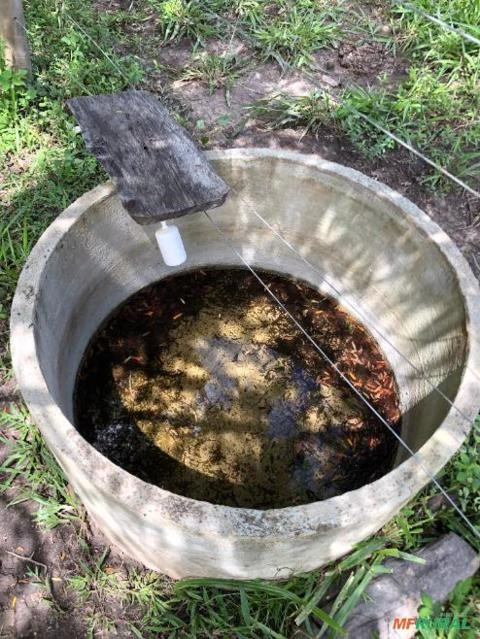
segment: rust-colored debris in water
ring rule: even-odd
[[[76,422],[80,430],[101,452],[133,474],[172,491],[215,503],[252,508],[282,507],[324,499],[358,487],[380,477],[391,468],[398,444],[394,437],[337,374],[248,271],[238,270],[202,270],[166,279],[136,294],[112,315],[92,341],[83,360],[76,387]],[[269,287],[374,408],[398,431],[401,422],[394,375],[372,337],[340,305],[301,282],[266,273],[262,274]]]

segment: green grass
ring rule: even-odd
[[[480,136],[480,123],[478,119],[480,97],[469,78],[460,79],[454,74],[442,74],[424,68],[412,67],[407,78],[395,91],[381,88],[376,90],[350,89],[344,92],[342,100],[335,113],[335,121],[366,157],[373,158],[382,156],[388,149],[395,148],[396,144],[390,137],[379,132],[377,128],[359,117],[357,111],[362,113],[416,148],[439,165],[477,189],[480,183],[480,152],[477,147]],[[441,178],[440,173],[429,173],[428,182],[433,186],[437,186]],[[442,186],[445,190],[454,185],[443,178]]]
[[[388,78],[380,78],[379,86],[366,88],[358,86],[347,87],[333,103],[326,91],[313,91],[310,95],[298,97],[279,96],[269,101],[263,100],[255,106],[253,112],[267,119],[272,127],[297,126],[316,133],[323,126],[334,126],[339,133],[348,137],[363,155],[370,159],[379,158],[399,145],[392,138],[382,132],[362,115],[386,129],[474,188],[480,190],[480,93],[478,89],[480,74],[480,48],[460,37],[436,26],[410,9],[402,7],[391,7],[391,19],[404,52],[411,60],[408,76],[394,87],[387,84]],[[436,15],[452,16],[454,25],[467,29],[474,35],[478,33],[480,4],[449,0],[437,2],[422,0],[418,5]],[[432,187],[448,190],[458,188],[438,171],[426,169],[423,180]]]
[[[0,494],[15,486],[15,495],[10,501],[11,506],[26,501],[31,501],[38,505],[33,520],[47,530],[65,522],[80,521],[84,518],[84,512],[77,497],[69,486],[62,471],[44,441],[37,428],[32,425],[26,410],[13,408],[11,412],[0,412],[0,421],[7,429],[5,435],[0,435],[0,443],[6,445],[9,453],[0,466]]]
[[[301,127],[307,132],[317,133],[324,127],[334,127],[339,134],[346,136],[367,159],[381,158],[389,151],[400,146],[393,138],[381,132],[376,125],[362,118],[360,114],[392,133],[421,152],[438,165],[476,189],[480,189],[480,152],[477,147],[480,136],[480,121],[478,117],[480,102],[479,94],[465,85],[456,93],[451,91],[451,85],[442,82],[430,72],[411,69],[407,80],[394,91],[380,87],[374,90],[360,87],[346,89],[340,98],[334,101],[327,91],[315,90],[304,96],[296,97],[278,95],[273,98],[259,101],[251,107],[252,115],[265,119],[270,128]],[[444,192],[458,187],[440,172],[426,167],[422,181],[433,188],[440,187]]]
[[[240,639],[252,637],[290,637],[301,627],[309,637],[314,630],[322,637],[328,631],[335,631],[339,636],[343,635],[342,625],[374,576],[389,571],[382,566],[384,558],[401,556],[408,560],[415,560],[412,556],[387,546],[388,539],[380,538],[363,543],[347,558],[324,570],[293,578],[281,584],[261,580],[243,581],[215,579],[185,579],[174,584],[159,575],[131,570],[125,577],[109,570],[105,552],[91,565],[83,565],[81,572],[69,579],[70,587],[77,592],[84,603],[95,603],[99,609],[108,597],[114,596],[126,605],[136,606],[144,612],[140,620],[131,623],[132,631],[138,637],[165,636],[179,636],[187,638],[234,637]],[[330,614],[326,613],[319,605],[329,600]]]
[[[457,630],[419,629],[418,636],[424,639],[449,639],[460,638],[473,639],[477,637],[479,628],[478,621],[478,611],[479,613],[478,600],[474,601],[472,597],[472,579],[468,579],[458,583],[449,597],[447,606],[435,604],[430,597],[424,594],[422,597],[422,605],[419,609],[419,617],[424,618],[433,618],[441,616],[464,618],[468,620],[471,626],[471,630]]]
[[[461,0],[415,0],[415,2],[395,3],[392,9],[393,15],[400,21],[401,37],[404,46],[414,60],[430,63],[433,67],[439,65],[445,69],[455,70],[460,67],[468,67],[471,63],[469,56],[477,57],[478,49],[476,45],[432,22],[415,10],[415,8],[442,20],[449,25],[480,39],[480,5],[476,2],[465,2]]]
[[[283,68],[295,66],[308,70],[316,51],[333,45],[345,32],[385,41],[369,17],[360,14],[358,24],[341,25],[342,5],[313,1],[207,0],[203,3],[180,0],[137,0],[130,11],[95,12],[91,3],[72,0],[29,0],[25,1],[29,36],[34,56],[34,81],[28,86],[24,73],[11,73],[0,61],[0,165],[8,168],[2,174],[0,238],[0,320],[6,319],[20,269],[35,242],[56,214],[87,189],[106,178],[104,173],[86,149],[64,102],[73,95],[116,91],[142,85],[144,70],[134,53],[119,53],[119,43],[142,45],[141,35],[125,35],[124,27],[147,19],[156,21],[155,46],[190,38],[193,51],[192,61],[183,71],[183,78],[199,80],[212,91],[218,88],[228,89],[245,70],[243,58],[209,53],[205,47],[210,37],[245,39],[249,52],[259,60],[275,59]],[[342,626],[371,579],[382,570],[384,558],[412,552],[447,531],[454,530],[480,550],[477,539],[448,504],[431,511],[438,491],[430,485],[377,535],[361,544],[353,554],[325,568],[278,584],[258,580],[246,582],[205,579],[186,580],[176,583],[147,571],[128,569],[124,575],[110,570],[107,554],[93,555],[89,548],[66,586],[87,609],[89,637],[112,633],[117,623],[104,602],[114,600],[126,610],[133,637],[288,637],[302,629],[308,636]],[[384,42],[392,51],[402,49],[410,60],[409,76],[393,88],[384,82],[372,88],[347,88],[336,100],[321,90],[300,98],[281,97],[255,105],[254,112],[275,127],[296,126],[317,134],[326,124],[349,138],[366,157],[383,157],[396,144],[358,116],[357,111],[380,123],[477,188],[480,172],[480,137],[478,81],[480,66],[478,49],[453,34],[447,34],[408,8],[387,5],[383,13],[391,18],[395,36]],[[78,526],[84,519],[84,512],[56,462],[24,410],[18,409],[0,415],[3,442],[10,450],[0,469],[0,491],[15,490],[14,502],[28,500],[37,504],[35,518],[42,529],[69,523]],[[471,436],[440,476],[440,481],[471,520],[480,524],[480,424],[478,420]],[[415,0],[416,4],[435,15],[451,16],[455,25],[479,37],[480,4],[461,0]],[[479,618],[480,585],[478,577],[458,586],[443,611]],[[431,186],[447,188],[447,182],[429,170],[423,177]],[[0,362],[0,374],[11,374],[7,357]],[[434,609],[426,598],[423,612]],[[45,576],[38,574],[31,577],[41,583]]]
[[[272,98],[260,99],[249,108],[251,116],[264,120],[268,128],[273,129],[291,127],[302,127],[305,133],[311,133],[318,134],[319,130],[328,123],[332,122],[335,107],[327,91],[315,90],[304,96],[294,97],[280,94]]]
[[[319,49],[331,46],[335,43],[339,35],[338,21],[338,10],[334,12],[334,4],[330,10],[319,10],[319,3],[309,0],[304,0],[300,2],[292,3],[287,1],[278,3],[275,13],[253,30],[253,35],[262,60],[275,59],[282,67],[285,61],[296,67],[308,66],[312,61],[314,52]]]
[[[0,313],[6,315],[19,271],[32,246],[54,216],[83,192],[106,177],[95,159],[86,152],[82,139],[75,130],[75,123],[65,106],[65,100],[75,95],[118,91],[139,81],[142,73],[137,62],[129,58],[120,59],[113,51],[114,36],[108,31],[108,21],[94,14],[87,4],[68,0],[40,0],[34,3],[26,3],[26,10],[30,42],[35,55],[35,82],[27,87],[25,73],[11,73],[0,60],[0,165],[10,167],[4,172],[0,201],[3,211],[0,221]],[[81,32],[73,21],[77,22],[88,33],[88,37]]]
[[[222,88],[226,91],[230,89],[239,75],[239,72],[248,64],[245,60],[234,54],[224,54],[220,55],[203,51],[194,55],[191,61],[181,70],[181,80],[196,80],[206,85],[212,94],[216,89]]]
[[[133,636],[148,638],[156,636],[195,638],[226,637],[274,637],[289,638],[300,628],[309,637],[315,628],[342,637],[341,628],[355,604],[359,602],[372,578],[384,572],[383,561],[391,556],[414,560],[410,553],[449,530],[456,531],[480,551],[480,544],[458,516],[448,505],[433,513],[429,507],[438,490],[428,486],[376,536],[360,544],[353,553],[321,570],[295,577],[278,584],[261,580],[243,581],[212,579],[188,579],[175,583],[155,573],[127,568],[126,574],[115,572],[108,563],[108,551],[93,557],[88,546],[75,574],[68,578],[68,587],[88,608],[88,625],[92,634],[116,627],[116,620],[109,617],[107,604],[113,600],[125,608]],[[84,515],[83,510],[36,428],[32,426],[25,411],[14,411],[0,415],[10,434],[2,439],[11,447],[10,455],[0,468],[0,491],[15,485],[18,492],[13,504],[29,499],[38,504],[35,518],[41,527],[48,528],[67,522],[82,522]],[[480,438],[478,424],[468,441],[439,477],[442,484],[456,499],[467,516],[478,523],[480,519]],[[480,578],[469,580],[451,595],[451,601],[441,609],[450,614],[473,617],[479,612]],[[51,592],[44,595],[51,600]]]
[[[185,37],[191,38],[195,42],[203,43],[207,38],[215,36],[219,33],[217,23],[215,17],[204,10],[212,3],[206,2],[206,7],[194,0],[148,0],[150,6],[158,12],[159,20],[159,26],[163,35],[163,42],[168,42]]]
[[[158,20],[157,24],[164,43],[188,37],[196,46],[203,45],[213,36],[224,37],[226,23],[229,33],[246,38],[248,42],[254,46],[260,58],[264,60],[274,59],[283,67],[287,64],[299,67],[311,65],[313,53],[322,48],[333,46],[339,34],[338,17],[341,12],[339,5],[311,0],[278,0],[272,3],[261,0],[209,0],[199,3],[194,0],[147,0],[149,6],[156,11]]]

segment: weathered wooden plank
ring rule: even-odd
[[[106,95],[77,97],[69,100],[68,105],[77,118],[88,148],[97,157],[116,184],[122,204],[138,224],[148,224],[219,206],[224,202],[228,192],[228,186],[215,172],[185,130],[175,122],[168,112],[151,93],[144,91],[127,91],[121,93]]]
[[[0,0],[0,40],[2,40],[4,45],[4,56],[7,67],[17,70],[26,70],[31,76],[31,60],[26,35],[22,0]]]

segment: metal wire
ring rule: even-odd
[[[356,115],[360,117],[389,137],[397,143],[405,148],[428,164],[436,170],[476,197],[480,199],[480,193],[471,187],[462,180],[434,161],[429,158],[420,151],[394,134],[390,131],[355,108],[343,102],[342,105]],[[421,14],[435,22],[442,24],[447,29],[465,37],[475,43],[480,45],[480,41],[467,33],[451,27],[446,23],[427,14],[421,10],[418,10]],[[207,11],[209,15],[231,26],[230,21],[215,13]],[[249,41],[255,43],[255,38],[252,37],[242,29],[238,29],[238,32]],[[281,58],[281,67],[291,70],[295,70],[293,66],[287,61]],[[312,80],[313,87],[322,92],[325,90]],[[311,80],[315,77],[312,73],[305,73]],[[406,2],[403,6],[413,6]],[[327,70],[323,71],[328,74]]]
[[[84,34],[87,38],[105,57],[116,70],[127,84],[129,83],[129,78],[125,75],[123,71],[102,48],[81,25],[77,22],[67,13],[63,14]]]
[[[480,46],[480,39],[459,28],[449,24],[440,18],[433,16],[422,9],[408,2],[396,2],[392,1],[392,5],[398,7],[405,7],[420,15],[431,22],[460,37],[476,45]]]
[[[480,192],[475,190],[459,178],[454,175],[434,161],[430,159],[420,151],[391,132],[366,115],[356,109],[356,108],[344,103],[342,105],[353,113],[360,117],[402,146],[407,149],[428,164],[476,197],[480,199]]]
[[[389,137],[397,143],[405,148],[461,187],[474,196],[480,199],[480,193],[471,187],[462,180],[454,175],[434,161],[429,158],[410,144],[406,142],[378,123],[352,106],[342,102],[344,107],[363,119]],[[123,71],[86,31],[67,13],[65,15],[94,45],[105,57],[118,72],[128,85],[129,80]],[[230,21],[215,13],[206,10],[206,13],[212,16],[234,28],[234,34],[236,30],[251,41],[255,40],[243,30],[238,27],[238,19],[234,26]],[[295,68],[287,61],[282,59],[282,66],[291,70]],[[312,83],[313,87],[318,90],[323,92],[325,90],[313,81]],[[313,74],[305,73],[309,78],[313,79]]]
[[[268,287],[262,279],[235,248],[231,243],[224,232],[205,210],[204,212],[207,218],[216,229],[233,252],[251,272],[260,283],[325,360],[368,408],[388,429],[399,442],[416,461],[429,480],[433,483],[476,536],[480,538],[480,532],[446,492],[435,477],[427,470],[414,452],[374,407],[341,371],[335,363],[322,349]],[[402,146],[406,148],[434,168],[476,197],[480,198],[480,193],[470,187],[465,183],[416,149],[376,122],[350,105],[346,105],[350,110]],[[95,41],[70,15],[65,15],[85,35],[105,57],[128,84],[129,80],[123,71]],[[265,220],[255,211],[253,212],[294,252],[306,263],[315,270],[321,272],[312,265]],[[449,399],[424,376],[425,381],[462,415],[463,419],[468,419]],[[400,352],[379,330],[376,331],[390,344],[403,359],[418,372],[423,375],[421,371]],[[443,23],[443,26],[449,30],[462,35],[460,31]],[[468,39],[479,45],[480,41],[465,33]],[[336,290],[334,286],[321,274],[325,281],[332,289]],[[442,23],[439,19],[428,16],[435,22]],[[313,84],[316,88],[321,90],[320,86]],[[287,61],[286,66],[292,68]]]
[[[271,224],[233,187],[229,188],[272,233],[294,254],[302,260],[307,266],[320,275],[323,281],[334,291],[344,304],[358,314],[363,321],[368,322],[367,315],[360,309],[347,302],[343,299],[344,293],[340,289],[330,282],[322,270],[313,264],[308,260]],[[378,335],[427,383],[433,391],[437,392],[459,415],[471,425],[471,420],[438,388],[430,381],[423,370],[418,367],[404,354],[389,339],[379,328],[371,326],[373,331]],[[478,373],[467,366],[466,368],[478,378]]]
[[[393,134],[370,118],[353,107],[347,106],[350,110],[377,128],[426,162],[475,196],[480,198],[480,193],[470,187],[416,149]],[[417,367],[394,345],[389,340],[381,331],[375,329],[377,333],[383,339],[423,378],[432,389],[437,393],[470,424],[469,418],[463,414],[443,392],[432,384],[423,371]],[[336,295],[342,296],[342,294],[324,275],[321,271],[307,260],[277,231],[249,204],[252,211],[285,245],[312,269],[319,273],[328,286],[338,294]],[[125,75],[122,70],[79,24],[67,14],[66,15],[92,42],[96,47],[116,69],[121,75],[124,80],[128,83],[128,79]],[[236,22],[233,26],[233,32],[230,42],[230,46],[237,29],[243,33],[242,29],[238,29],[238,17]],[[232,187],[231,190],[237,194],[244,203],[247,201]],[[222,17],[215,14],[211,14],[220,19]],[[405,6],[413,6],[405,2]],[[231,22],[224,20],[231,26]],[[355,309],[357,313],[359,309]],[[362,313],[358,314],[362,317]],[[363,318],[365,321],[365,314]]]
[[[226,234],[216,222],[215,222],[207,211],[203,211],[208,220],[214,227],[231,250],[249,270],[272,298],[276,302],[295,325],[309,341],[322,357],[335,371],[339,376],[368,408],[388,429],[392,434],[414,459],[430,481],[432,481],[439,490],[472,531],[476,537],[480,538],[480,532],[458,506],[443,488],[433,474],[428,471],[411,448],[377,410],[371,403],[355,386],[327,354],[317,343],[290,312],[282,302],[270,289],[264,281],[242,255],[233,245]]]

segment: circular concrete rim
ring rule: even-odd
[[[457,276],[458,284],[464,299],[467,322],[468,348],[464,372],[455,400],[456,409],[451,407],[443,422],[418,452],[383,477],[356,490],[319,502],[304,505],[262,511],[210,504],[172,493],[147,483],[115,465],[91,446],[65,417],[51,396],[40,368],[34,334],[36,299],[43,273],[54,248],[92,205],[115,194],[115,187],[111,184],[98,186],[75,201],[49,226],[31,252],[20,277],[11,312],[11,349],[15,375],[34,420],[47,439],[54,439],[57,450],[63,455],[73,460],[82,473],[99,478],[99,486],[130,508],[143,511],[144,515],[160,510],[165,514],[166,498],[172,511],[172,522],[194,531],[201,520],[202,535],[242,538],[261,537],[275,538],[308,537],[324,529],[341,528],[364,520],[368,515],[368,509],[377,507],[380,494],[384,503],[390,500],[400,508],[440,470],[462,444],[476,415],[478,381],[480,377],[480,290],[470,267],[450,238],[424,212],[398,193],[355,170],[324,160],[318,156],[286,151],[248,148],[207,152],[209,160],[240,160],[247,162],[270,157],[303,164],[346,179],[367,189],[405,213],[425,236],[435,242]],[[445,454],[438,455],[439,444]]]

